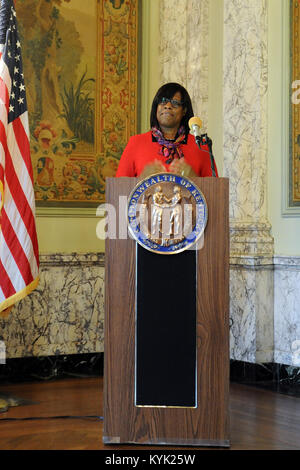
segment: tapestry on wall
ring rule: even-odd
[[[299,95],[300,77],[300,4],[299,0],[291,0],[291,76],[292,88],[291,111],[291,150],[289,170],[289,202],[290,206],[300,206],[300,101],[298,97]]]
[[[137,132],[137,60],[138,0],[50,0],[15,0],[23,53],[24,71],[27,94],[31,140],[31,153],[34,172],[34,185],[37,206],[60,207],[93,207],[104,201],[106,177],[115,175],[120,156],[130,136]]]

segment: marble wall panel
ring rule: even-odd
[[[230,279],[230,355],[232,359],[248,362],[274,362],[300,366],[300,257],[273,257],[273,241],[270,224],[267,219],[267,170],[268,22],[267,0],[224,0],[223,85],[224,175],[230,177],[230,220],[231,242]],[[45,355],[103,351],[104,285],[104,255],[92,254],[72,255],[42,255],[41,260],[41,281],[38,289],[17,305],[7,320],[0,320],[0,338],[6,341],[8,357],[17,357],[29,355]],[[188,90],[192,99],[195,113],[202,118],[206,128],[208,115],[209,54],[208,45],[210,0],[160,0],[160,59],[162,66],[161,82],[176,81],[183,84]]]
[[[252,0],[248,2],[241,0],[224,0],[223,87],[224,143],[224,176],[230,177],[230,217],[236,221],[265,221],[267,213],[266,198],[267,140],[267,99],[268,81],[267,4],[266,0]]]
[[[36,290],[15,305],[8,318],[0,320],[0,339],[5,342],[7,358],[18,357],[59,355],[98,352],[103,351],[104,295],[104,254],[88,253],[86,254],[53,254],[40,256],[40,282]]]
[[[208,59],[209,53],[208,49],[209,27],[209,0],[161,0],[160,33],[160,59],[162,66],[161,83],[173,82],[177,82],[186,87],[192,99],[194,114],[202,118],[204,131],[206,129],[208,116]]]
[[[187,39],[187,30],[186,26],[187,14],[187,0],[164,0],[160,2],[160,9],[161,13],[160,18],[160,59],[162,66],[162,75],[161,79],[162,83],[169,82],[178,82],[185,85],[186,81],[186,75],[187,59],[186,55]]]
[[[16,305],[7,319],[0,319],[0,340],[5,342],[7,358],[77,354],[103,351],[104,321],[104,254],[89,253],[87,254],[69,254],[41,255],[40,284],[36,290]],[[300,257],[275,257],[272,263],[263,264],[266,258],[259,259],[245,256],[231,257],[230,266],[230,357],[235,360],[253,363],[273,362],[290,365],[300,366]]]
[[[208,97],[209,75],[209,0],[189,0],[187,15],[187,62],[186,75],[187,73],[186,85],[192,99],[194,114],[202,119],[203,125],[203,131],[207,132],[208,120]]]
[[[255,0],[248,2],[241,0],[224,0],[223,55],[223,87],[224,175],[228,177],[230,182],[230,220],[231,288],[230,308],[232,325],[231,330],[231,358],[248,362],[266,362],[273,361],[274,355],[274,280],[273,263],[274,243],[271,233],[271,227],[267,217],[267,177],[268,83],[268,13],[266,0]]]
[[[300,256],[294,257],[276,256],[274,259],[274,287],[274,322],[275,326],[274,331],[274,358],[276,363],[288,364],[300,367]]]
[[[266,0],[252,0],[248,2],[241,0],[224,0],[223,61],[223,119],[224,141],[224,175],[230,178],[230,236],[231,258],[230,294],[231,336],[230,340],[231,358],[248,362],[269,361],[273,359],[273,256],[274,243],[271,234],[271,226],[267,220],[266,189],[267,153],[267,99],[268,83],[267,4]],[[194,111],[204,120],[204,129],[207,125],[208,112],[209,58],[209,28],[210,0],[161,0],[161,17],[160,21],[161,43],[162,81],[179,81],[189,89],[194,105]]]
[[[298,367],[300,366],[300,257],[274,256],[271,263],[262,265],[258,259],[248,257],[241,259],[231,258],[230,281],[230,355],[231,359],[255,363],[262,363],[271,362]]]
[[[248,362],[273,362],[274,329],[273,316],[273,266],[237,265],[231,264],[230,271],[230,355],[231,359]]]
[[[241,361],[251,362],[255,362],[256,350],[255,306],[256,304],[255,295],[255,280],[252,273],[245,270],[241,267],[231,268],[230,273],[230,358]]]

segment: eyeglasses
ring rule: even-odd
[[[164,97],[163,97],[159,100],[159,104],[161,104],[163,105],[170,102],[172,106],[172,107],[177,108],[180,106],[183,106],[184,103],[180,101],[177,100]]]

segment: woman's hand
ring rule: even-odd
[[[188,177],[197,176],[193,169],[190,165],[185,162],[184,158],[174,160],[169,166],[167,170],[161,161],[155,160],[144,167],[143,171],[140,175],[141,178],[145,178],[151,175],[159,173],[164,173],[169,172]]]
[[[193,169],[190,165],[185,162],[184,158],[180,159],[177,159],[172,162],[169,167],[169,172],[177,174],[188,177],[197,176]]]
[[[166,173],[167,171],[165,167],[162,163],[162,162],[158,160],[155,160],[149,164],[145,166],[141,174],[140,173],[140,177],[145,178],[151,175],[159,173]]]

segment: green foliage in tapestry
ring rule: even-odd
[[[80,139],[90,143],[94,143],[94,116],[95,112],[94,107],[94,99],[90,97],[90,93],[88,90],[88,86],[89,82],[95,82],[94,78],[86,78],[86,71],[79,81],[78,85],[74,87],[73,82],[68,87],[64,86],[64,93],[61,95],[64,111],[59,117],[65,118],[71,131]]]

